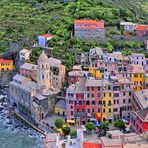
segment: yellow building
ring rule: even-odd
[[[54,112],[59,115],[66,116],[66,100],[65,99],[61,99],[56,103],[55,107],[55,111]]]
[[[103,78],[104,74],[103,70],[100,69],[96,67],[90,67],[89,69],[89,73],[91,73],[93,77],[97,78],[95,79],[99,79]]]
[[[132,65],[133,68],[132,79],[134,82],[134,88],[133,86],[134,90],[135,91],[140,91],[140,90],[145,88],[145,72],[142,66],[143,65]]]
[[[148,73],[146,73],[145,76],[145,88],[148,89]]]
[[[0,59],[0,71],[12,71],[14,68],[13,60],[8,60]]]
[[[113,122],[113,110],[114,98],[114,94],[112,90],[113,90],[113,86],[112,88],[111,84],[106,84],[109,82],[105,83],[104,82],[104,86],[102,94],[102,121],[108,120],[109,122]]]

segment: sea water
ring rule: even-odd
[[[17,118],[4,108],[0,111],[0,148],[43,148],[43,138],[45,138],[41,134],[37,132],[22,121]],[[1,103],[0,106],[2,109]]]

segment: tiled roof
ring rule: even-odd
[[[120,25],[137,25],[131,22],[121,22]]]
[[[138,57],[136,56],[141,57],[145,57],[145,55],[141,53],[132,53],[131,56],[135,56]]]
[[[61,99],[56,103],[55,107],[62,108],[66,109],[66,100],[65,99]]]
[[[136,28],[137,32],[138,31],[148,30],[148,25],[138,25]]]
[[[39,36],[49,37],[53,37],[53,35],[51,34],[43,34]]]
[[[37,65],[29,63],[25,63],[19,67],[23,69],[33,70],[37,70]]]
[[[51,57],[50,56],[49,61],[50,66],[58,66],[58,68],[61,64],[61,61],[58,59],[56,59]]]
[[[87,24],[92,25],[88,28],[102,28],[103,30],[104,26],[104,21],[88,20],[75,20],[75,24]]]
[[[9,64],[13,62],[13,60],[10,60],[0,59],[0,63],[4,63]]]
[[[146,108],[148,105],[148,89],[146,89],[138,92],[134,92],[134,95],[136,96],[135,100],[136,98],[137,102],[139,102],[139,104],[143,107],[141,108]],[[147,99],[146,100],[146,98],[147,98]]]
[[[87,79],[85,86],[92,86],[97,87],[98,86],[102,86],[102,80],[93,80]]]

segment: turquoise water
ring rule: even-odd
[[[0,110],[0,148],[43,148],[43,135],[42,135],[23,122],[23,121],[17,118],[4,108],[1,112]],[[2,107],[1,104],[0,102],[0,107]]]
[[[38,140],[35,138],[30,138],[30,137],[26,135],[27,136],[20,134],[22,133],[14,133],[7,129],[5,127],[1,122],[0,125],[0,148],[39,148],[42,146],[39,146]]]

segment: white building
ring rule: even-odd
[[[124,31],[127,32],[134,32],[137,26],[138,25],[131,22],[121,22],[120,25],[123,26],[124,26]]]
[[[19,58],[20,62],[24,63],[26,61],[30,59],[31,50],[27,49],[22,49],[19,53]]]

